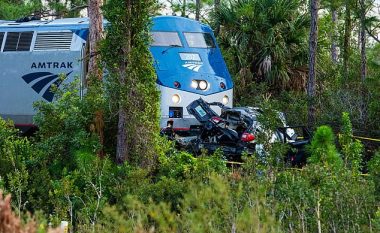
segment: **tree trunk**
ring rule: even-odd
[[[358,29],[358,35],[356,36],[358,36],[357,40],[358,38],[357,43],[357,49],[360,50],[361,48],[361,31],[362,33],[361,29],[362,31],[361,26],[361,21]]]
[[[183,0],[182,5],[182,10],[181,15],[182,17],[186,17],[186,3],[187,5],[186,0]]]
[[[310,26],[309,49],[309,74],[307,86],[308,104],[308,126],[313,127],[315,123],[315,105],[316,85],[316,74],[315,70],[316,60],[317,47],[318,27],[317,22],[318,24],[318,14],[319,0],[311,0],[310,4],[311,22]]]
[[[338,58],[337,45],[336,41],[337,35],[337,28],[338,14],[336,9],[333,9],[331,13],[332,15],[332,27],[331,44],[331,56],[333,63],[337,64],[338,62]]]
[[[343,76],[346,81],[348,78],[348,64],[350,52],[350,48],[351,28],[351,11],[350,0],[345,0],[345,25],[344,35],[343,50]]]
[[[366,90],[365,83],[367,71],[366,62],[367,64],[366,51],[366,32],[365,23],[366,13],[365,0],[360,0],[360,13],[361,11],[360,18],[361,27],[360,30],[360,36],[361,56],[361,91],[362,99],[361,110],[363,119],[362,120],[364,126],[366,126],[367,118],[366,109],[367,111]]]
[[[198,22],[200,19],[200,14],[201,4],[201,0],[196,0],[196,13],[195,18]]]
[[[321,220],[320,205],[320,190],[318,187],[317,194],[317,204],[316,208],[317,222],[318,233],[322,233]]]
[[[99,43],[102,38],[103,34],[103,18],[100,9],[103,3],[102,0],[88,0],[88,11],[90,28],[89,29],[89,52],[90,56],[89,58],[88,73],[88,77],[96,78],[97,80],[101,82],[103,77],[103,73],[99,66],[100,57],[98,50]],[[104,155],[103,147],[104,143],[104,126],[103,111],[99,108],[95,113],[95,130],[98,135],[101,148],[97,153],[99,157],[103,157]]]
[[[365,2],[364,0],[360,0],[361,15],[360,17],[361,25],[360,36],[361,54],[361,80],[362,84],[364,84],[366,77],[367,70],[366,67],[366,39],[365,20],[366,15],[365,17],[366,12],[365,7]]]
[[[119,103],[118,122],[117,143],[116,154],[117,162],[122,163],[129,159],[129,154],[128,145],[127,141],[128,137],[126,128],[127,124],[127,115],[125,107],[122,102]],[[127,28],[125,36],[126,40],[123,52],[124,58],[124,62],[120,65],[119,72],[119,85],[123,86],[127,85],[126,81],[127,69],[130,62],[129,57],[131,50],[131,29]],[[132,12],[132,0],[126,0],[125,10],[128,11],[128,15],[130,16]]]
[[[220,0],[214,0],[214,10],[217,14],[219,12],[220,8]],[[215,28],[215,36],[218,36],[220,32],[220,24],[218,21],[217,24]]]
[[[88,5],[89,27],[89,41],[90,55],[89,59],[88,76],[93,75],[98,78],[98,80],[102,81],[102,72],[99,66],[98,46],[98,42],[102,39],[103,30],[102,23],[103,19],[101,14],[100,9],[102,5],[102,0],[89,0]]]

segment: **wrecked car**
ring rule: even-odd
[[[255,154],[264,154],[263,145],[259,143],[256,136],[266,134],[269,143],[278,142],[290,144],[290,149],[285,159],[295,165],[306,162],[305,146],[310,142],[311,136],[306,127],[300,126],[287,126],[283,113],[277,112],[277,116],[280,121],[281,126],[274,131],[265,130],[263,126],[260,122],[260,117],[263,113],[262,109],[250,107],[237,107],[229,108],[220,103],[208,103],[201,98],[194,101],[187,106],[187,111],[199,121],[201,126],[190,128],[191,134],[187,136],[180,136],[170,129],[166,129],[166,135],[170,135],[171,139],[175,140],[179,146],[197,154],[203,149],[213,152],[220,148],[228,160],[239,160],[244,152],[250,155]],[[222,110],[219,116],[210,106],[218,106]]]

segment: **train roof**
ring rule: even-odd
[[[27,22],[7,21],[3,21],[5,20],[0,21],[0,29],[6,30],[8,29],[10,30],[30,28],[39,28],[44,29],[61,27],[67,29],[79,29],[88,27],[89,22],[88,18],[64,18],[66,19],[44,20],[31,20]]]
[[[46,30],[55,29],[60,26],[62,29],[75,30],[86,28],[88,28],[89,24],[89,18],[63,18],[65,19],[43,20],[32,20],[25,22],[10,21],[4,20],[0,20],[0,28],[2,31],[13,30],[23,30],[27,28],[39,28],[37,30]],[[183,28],[186,30],[196,30],[203,31],[206,29],[210,29],[208,25],[201,23],[192,19],[176,16],[154,16],[153,19],[153,30],[163,30],[169,28],[178,27]],[[107,21],[104,22],[107,23]]]

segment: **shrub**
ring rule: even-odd
[[[313,164],[320,164],[328,167],[332,167],[334,169],[339,169],[342,165],[342,160],[337,151],[335,146],[334,139],[334,135],[331,128],[327,126],[320,126],[316,131],[313,137],[311,144],[309,148],[311,153],[311,155],[307,161]]]
[[[58,228],[54,229],[50,229],[50,228],[46,231],[46,225],[43,223],[37,224],[34,218],[30,218],[30,215],[25,216],[27,217],[26,223],[23,223],[23,220],[12,211],[11,204],[11,195],[9,194],[4,198],[2,191],[0,189],[0,232],[3,233],[37,233],[35,232],[41,233],[48,232],[49,233],[59,233],[62,231]]]
[[[348,113],[344,112],[342,115],[342,121],[341,134],[339,134],[339,142],[342,149],[342,153],[344,157],[345,166],[350,169],[354,172],[359,173],[361,168],[362,158],[363,146],[359,140],[354,140],[353,138],[352,125]]]
[[[102,232],[163,232],[167,233],[174,232],[280,232],[279,226],[273,214],[267,207],[265,201],[265,192],[260,191],[260,185],[247,179],[239,181],[237,185],[230,185],[232,184],[227,176],[210,175],[207,183],[196,181],[191,181],[187,190],[180,201],[179,208],[177,211],[173,211],[170,204],[166,202],[158,202],[150,201],[144,204],[135,197],[129,195],[125,197],[123,202],[116,206],[107,207],[103,211],[103,220],[97,225],[97,229]]]
[[[377,199],[377,201],[380,201],[380,152],[378,152],[380,151],[376,152],[373,158],[372,158],[368,164],[368,166],[369,172],[375,185],[375,196]]]

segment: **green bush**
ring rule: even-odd
[[[308,162],[312,164],[322,164],[323,166],[330,167],[333,169],[340,169],[343,164],[340,156],[335,146],[334,140],[334,136],[333,132],[331,128],[327,126],[320,126],[316,131],[313,137],[311,144],[309,148],[311,155],[308,159]]]
[[[368,166],[369,172],[374,182],[375,186],[375,196],[380,203],[380,152],[376,152],[373,158],[369,161]]]
[[[103,213],[104,217],[101,223],[96,226],[99,231],[130,232],[222,232],[281,232],[278,224],[273,214],[265,205],[265,200],[264,193],[259,191],[260,185],[249,180],[239,181],[239,185],[231,185],[229,178],[224,176],[214,175],[208,177],[209,182],[205,183],[196,181],[190,182],[188,190],[184,194],[180,202],[180,206],[177,212],[172,211],[170,203],[151,201],[145,204],[139,201],[137,197],[130,196],[126,196],[123,203],[119,205],[105,208]]]
[[[362,161],[363,153],[362,155],[363,150],[363,146],[359,140],[354,140],[353,138],[352,125],[348,113],[344,112],[342,115],[342,125],[341,132],[339,135],[339,140],[343,156],[344,156],[345,166],[350,169],[354,172],[359,173],[362,166]]]

